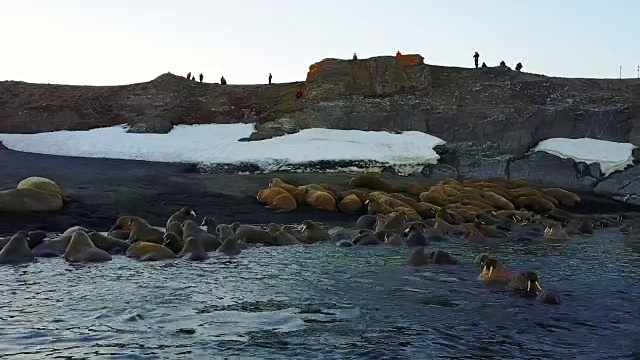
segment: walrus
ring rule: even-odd
[[[302,231],[304,239],[309,243],[313,243],[325,241],[329,240],[329,236],[328,232],[325,228],[318,224],[310,220],[305,220],[302,222],[303,228],[302,226]]]
[[[368,200],[369,195],[369,191],[368,190],[358,189],[348,189],[350,190],[343,191],[339,193],[341,199],[343,199],[348,196],[350,195],[354,195],[364,204],[365,201]]]
[[[34,248],[43,242],[47,235],[47,231],[37,230],[35,231],[31,231],[27,233],[27,242],[30,249]],[[0,238],[0,251],[6,246],[13,236],[10,237]]]
[[[469,232],[465,240],[469,243],[477,244],[482,245],[487,245],[488,241],[486,237],[474,226],[473,226],[469,228]]]
[[[152,242],[158,244],[162,244],[164,232],[152,227],[144,220],[140,218],[132,216],[122,216],[117,219],[115,224],[111,227],[110,232],[116,230],[129,230],[130,234],[128,240],[131,243],[138,241]]]
[[[375,232],[384,231],[394,231],[401,232],[405,227],[406,221],[406,217],[401,212],[397,212],[384,215],[377,215],[377,223],[375,227]]]
[[[426,220],[435,218],[437,212],[441,208],[434,205],[422,202],[418,202],[418,203],[415,209],[414,209],[422,218]]]
[[[273,178],[269,183],[268,187],[271,188],[275,187],[280,188],[288,192],[296,201],[297,205],[301,205],[305,203],[305,197],[303,192],[297,187],[293,185],[287,183],[278,178]]]
[[[277,245],[282,246],[287,246],[300,244],[300,241],[294,236],[286,231],[282,229],[281,230],[275,233],[274,236],[275,236]]]
[[[359,229],[364,229],[373,230],[375,227],[377,220],[375,216],[371,215],[367,214],[369,215],[363,215],[358,218],[356,222],[356,228]]]
[[[555,188],[545,188],[540,190],[545,194],[554,198],[563,206],[568,207],[573,207],[577,204],[581,202],[581,198],[576,194],[563,189]]]
[[[538,292],[543,290],[539,283],[539,278],[536,272],[532,271],[525,271],[519,273],[512,277],[512,278],[508,284],[508,288],[514,291],[536,296]]]
[[[111,261],[112,257],[110,254],[103,250],[96,247],[87,234],[83,231],[75,231],[72,236],[68,246],[64,254],[64,257],[67,262],[74,263],[102,262]]]
[[[185,242],[182,238],[176,234],[172,232],[168,232],[164,234],[163,239],[163,243],[162,245],[168,248],[173,252],[178,255],[182,250],[184,248]]]
[[[433,242],[441,242],[446,240],[446,238],[444,234],[439,230],[435,228],[430,228],[432,229],[427,229],[424,231],[424,235],[426,238],[428,243]]]
[[[547,212],[551,211],[554,207],[552,203],[543,198],[534,196],[525,196],[523,197],[519,197],[515,200],[514,205],[516,205],[520,208],[523,207],[528,210],[542,212]]]
[[[354,246],[353,242],[348,240],[342,240],[337,243],[336,244],[337,247],[350,247]]]
[[[32,189],[39,190],[45,192],[59,195],[64,203],[71,201],[69,197],[55,182],[47,178],[34,176],[35,177],[29,177],[19,182],[16,189]]]
[[[503,238],[508,237],[508,234],[504,231],[496,229],[492,227],[487,226],[478,221],[474,222],[474,223],[465,225],[466,233],[470,233],[472,227],[476,228],[483,236],[488,237],[499,238]]]
[[[372,232],[369,230],[364,230],[352,241],[354,245],[359,246],[361,246],[380,245],[381,243],[380,239]]]
[[[336,199],[329,193],[325,191],[320,191],[307,188],[305,191],[305,202],[309,205],[319,210],[332,211],[337,211]]]
[[[387,233],[386,235],[385,233],[385,238],[384,245],[395,246],[401,246],[406,244],[404,238],[401,236],[397,234],[391,233]]]
[[[338,242],[342,240],[352,240],[359,234],[354,231],[340,226],[336,226],[328,230],[328,234],[331,241],[334,242]]]
[[[413,223],[403,232],[407,246],[424,246],[428,245],[428,241],[426,237],[423,232],[425,228],[424,223]]]
[[[545,289],[538,292],[536,299],[541,302],[547,304],[555,305],[559,305],[561,303],[560,298],[558,295],[553,292],[549,290]]]
[[[173,233],[177,235],[181,238],[183,238],[183,234],[182,225],[183,224],[178,221],[172,221],[167,227],[165,233]]]
[[[220,235],[217,231],[217,226],[218,228],[219,223],[217,219],[213,217],[204,217],[202,221],[201,226],[205,226],[206,228],[207,233],[214,235]],[[180,235],[182,234],[177,234]]]
[[[291,212],[297,208],[297,203],[294,197],[290,193],[283,189],[278,187],[274,187],[272,188],[262,189],[257,192],[256,199],[260,202],[266,204],[268,209],[274,210],[279,213],[282,212]]]
[[[337,204],[342,198],[339,192],[332,186],[328,184],[324,183],[319,183],[318,185],[326,192],[333,196],[336,201]]]
[[[14,235],[2,249],[0,252],[0,264],[19,264],[31,262],[35,260],[35,255],[29,247],[27,240],[28,236],[26,231],[19,231]]]
[[[457,265],[459,264],[458,260],[446,252],[441,250],[435,250],[437,251],[432,251],[426,256],[431,264],[442,265]]]
[[[575,217],[574,215],[562,209],[554,207],[553,209],[546,213],[546,216],[552,219],[563,222],[567,222],[572,220],[576,218]]]
[[[592,222],[587,219],[582,219],[579,223],[577,227],[577,230],[583,234],[593,234],[594,232],[594,226]]]
[[[198,238],[194,237],[190,237],[186,239],[186,240],[183,248],[178,255],[180,258],[192,261],[200,261],[207,260],[209,257],[206,251],[201,242]]]
[[[569,238],[567,234],[564,230],[560,224],[554,223],[549,225],[548,225],[544,231],[544,238],[554,240],[565,240]]]
[[[483,192],[483,197],[490,202],[493,207],[497,210],[516,210],[513,204],[503,197],[499,195],[494,192],[488,191]]]
[[[421,193],[426,192],[426,188],[420,184],[413,182],[411,182],[406,185],[406,193],[407,193],[413,196],[419,196]]]
[[[87,234],[94,246],[111,254],[124,254],[131,244],[124,240],[119,239],[104,235],[98,232],[93,231]]]
[[[162,245],[156,243],[141,241],[137,241],[126,250],[125,256],[136,259],[142,261],[158,261],[177,258],[176,257],[175,253],[168,248]]]
[[[230,225],[226,224],[219,224],[216,228],[216,233],[218,234],[219,238],[222,242],[234,234],[234,231]]]
[[[275,236],[276,233],[282,230],[282,228],[280,225],[273,223],[268,223],[266,231]]]
[[[62,234],[57,238],[53,240],[45,241],[32,249],[35,256],[38,257],[55,257],[62,256],[66,250],[73,234],[77,231],[82,231],[87,232],[88,230],[82,227],[77,227],[77,226],[68,229]]]
[[[196,216],[196,213],[189,206],[185,206],[177,211],[173,214],[171,215],[167,221],[165,229],[168,231],[169,226],[172,222],[176,222],[176,221],[181,224],[186,220],[195,220]]]
[[[440,187],[431,187],[428,191],[424,192],[419,195],[419,201],[435,205],[440,207],[445,206],[449,204],[448,197],[442,191]]]
[[[436,219],[441,219],[445,221],[450,224],[458,224],[465,223],[465,219],[461,217],[455,213],[455,211],[442,207],[436,214]]]
[[[235,233],[235,237],[239,240],[243,240],[250,244],[261,244],[269,246],[274,246],[278,245],[275,236],[266,230],[259,228],[255,226],[247,225],[240,225]]]
[[[368,207],[367,208],[367,214],[372,215],[383,214],[387,214],[393,211],[393,208],[385,204],[378,199],[376,198],[370,198],[363,204]]]
[[[435,221],[434,228],[444,234],[454,233],[454,227],[443,219],[436,219]]]
[[[347,214],[356,214],[362,209],[363,205],[362,201],[354,194],[352,194],[345,197],[339,202],[337,206],[340,211]]]
[[[62,197],[58,194],[43,191],[35,189],[25,188],[20,189],[12,189],[0,191],[0,213],[18,213],[41,212],[58,211],[62,209],[64,205]]]
[[[191,237],[196,237],[200,242],[206,252],[215,251],[222,243],[218,236],[210,234],[205,230],[201,229],[196,223],[190,220],[185,220],[182,225],[182,239],[185,240]]]
[[[240,254],[241,252],[241,246],[238,241],[238,239],[234,236],[230,236],[232,237],[228,237],[216,251],[216,253],[225,254],[223,255],[232,256],[236,256]]]
[[[475,262],[481,265],[482,269],[482,273],[478,276],[478,280],[486,282],[508,282],[511,280],[512,276],[509,270],[498,260],[494,258],[487,254],[482,254],[475,258]]]
[[[107,236],[114,238],[116,238],[122,240],[128,240],[128,239],[130,235],[130,230],[113,230],[107,232]]]
[[[423,247],[418,247],[412,252],[407,261],[407,262],[410,266],[414,266],[416,267],[426,265],[429,263],[429,259]]]
[[[354,188],[366,188],[371,190],[375,190],[384,191],[388,193],[395,192],[396,189],[394,185],[388,181],[383,179],[379,176],[371,174],[362,174],[350,179],[348,183],[349,187]]]

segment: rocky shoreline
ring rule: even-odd
[[[269,173],[263,174],[199,173],[196,164],[157,163],[143,161],[70,157],[25,153],[3,149],[0,153],[0,188],[11,188],[24,178],[31,176],[42,176],[54,180],[67,191],[72,200],[62,211],[53,213],[23,214],[1,214],[0,219],[0,234],[10,234],[20,230],[40,230],[60,232],[77,225],[107,230],[120,215],[135,215],[146,219],[153,225],[162,226],[166,220],[166,214],[174,212],[187,204],[204,216],[212,216],[224,223],[237,222],[252,224],[266,224],[272,222],[287,224],[298,224],[308,219],[333,225],[352,224],[359,216],[315,210],[305,205],[290,213],[276,213],[267,209],[255,199],[255,192],[266,186],[271,178],[278,177],[295,184],[324,182],[343,190],[352,173]],[[571,210],[576,213],[595,214],[617,214],[640,211],[639,206],[614,200],[587,189],[580,191],[561,182],[551,185],[574,189],[583,199],[583,203]],[[381,176],[401,186],[415,181],[429,185],[456,174],[440,170],[452,166],[443,164],[428,168],[428,172],[409,176],[401,176],[384,172]],[[558,179],[557,170],[540,162],[543,173],[529,172],[541,178]],[[490,173],[478,171],[476,177],[486,177]],[[540,183],[523,176],[524,180]]]

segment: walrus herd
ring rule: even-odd
[[[158,261],[176,259],[203,261],[212,256],[236,256],[249,246],[291,246],[329,242],[338,247],[385,246],[403,246],[412,249],[407,261],[410,266],[439,265],[458,265],[460,261],[443,250],[425,250],[433,243],[464,238],[466,243],[491,247],[510,241],[535,241],[564,242],[575,236],[591,235],[597,227],[620,225],[623,233],[633,233],[638,226],[632,223],[621,224],[621,216],[588,216],[570,213],[569,209],[582,201],[579,196],[563,189],[538,187],[523,181],[497,178],[461,181],[446,179],[430,187],[411,182],[401,191],[393,184],[375,175],[365,174],[352,178],[343,192],[327,184],[311,184],[296,186],[277,178],[270,181],[267,188],[258,191],[256,198],[274,211],[288,212],[305,205],[324,211],[337,211],[361,215],[352,226],[329,228],[312,220],[305,220],[299,225],[269,223],[263,226],[236,223],[222,224],[210,215],[197,222],[196,212],[187,205],[169,216],[166,223],[157,228],[138,216],[120,216],[106,232],[75,226],[50,240],[44,231],[19,232],[8,238],[0,238],[0,264],[20,264],[32,262],[41,257],[61,257],[70,263],[107,262],[119,254],[138,261]],[[513,274],[497,259],[486,253],[476,257],[476,263],[480,266],[478,280],[487,283],[503,283],[508,289],[531,296],[547,304],[560,304],[559,295],[542,288],[538,274],[528,270]],[[50,179],[34,178],[24,186],[49,194],[57,194],[63,202],[69,198]]]

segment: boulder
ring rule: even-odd
[[[168,133],[172,130],[173,126],[169,121],[160,118],[152,117],[145,117],[130,125],[127,130],[128,133],[151,133],[164,134]]]

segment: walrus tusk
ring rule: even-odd
[[[530,290],[531,281],[528,281],[527,284],[527,292],[531,291]]]
[[[194,217],[196,217],[196,213],[192,210],[191,209],[190,215]]]
[[[493,270],[493,266],[489,266],[489,271],[488,276],[490,279]]]
[[[541,291],[542,291],[542,289],[538,282],[536,280],[535,284],[537,288]]]

